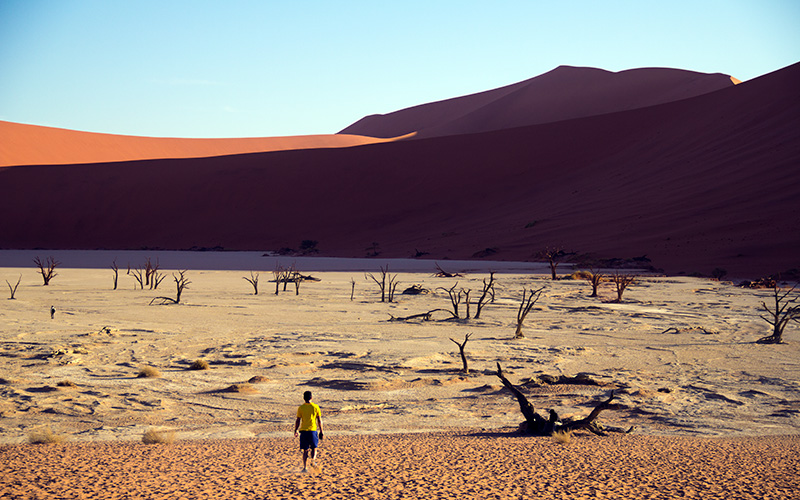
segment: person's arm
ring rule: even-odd
[[[295,424],[294,433],[294,434],[296,438],[298,434],[298,430],[301,422],[301,418],[297,416]]]
[[[317,418],[317,422],[319,431],[318,435],[319,439],[323,439],[323,431],[321,415],[318,415]]]

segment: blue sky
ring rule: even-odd
[[[409,106],[495,88],[536,76],[559,65],[590,66],[615,71],[640,67],[671,67],[704,72],[722,72],[745,81],[800,61],[800,0],[658,1],[378,1],[233,1],[0,0],[0,120],[116,134],[173,137],[237,137],[334,133],[367,114],[389,112]]]

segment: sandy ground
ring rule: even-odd
[[[287,499],[291,498],[366,499],[422,498],[429,499],[493,498],[502,499],[534,498],[571,499],[612,498],[634,499],[794,499],[800,484],[798,452],[800,441],[796,436],[780,438],[697,438],[637,436],[633,435],[606,437],[583,436],[564,446],[545,438],[503,434],[459,433],[331,437],[320,451],[320,467],[309,474],[300,474],[294,442],[290,438],[183,441],[170,445],[149,445],[114,442],[69,444],[57,447],[18,445],[0,448],[0,498],[137,499],[163,498],[184,499],[226,498],[235,499]]]
[[[612,284],[603,284],[599,298],[591,298],[587,281],[549,280],[543,274],[496,274],[496,301],[486,306],[479,320],[443,321],[450,314],[437,312],[431,321],[396,322],[388,319],[452,307],[442,287],[471,289],[472,313],[486,272],[476,268],[461,278],[435,278],[428,272],[400,272],[396,303],[380,303],[376,285],[358,271],[314,271],[319,280],[276,295],[269,266],[261,269],[258,296],[246,280],[249,271],[189,269],[190,284],[179,305],[148,305],[154,296],[175,296],[171,268],[157,290],[138,290],[122,262],[118,290],[112,290],[112,270],[64,267],[46,288],[32,267],[0,267],[0,278],[13,284],[22,276],[15,300],[2,300],[0,332],[1,497],[51,498],[68,491],[62,498],[197,498],[224,490],[230,499],[267,493],[278,499],[304,489],[333,498],[474,497],[486,498],[545,493],[551,498],[604,497],[670,498],[676,496],[786,498],[797,484],[800,413],[800,352],[797,327],[788,326],[783,345],[756,345],[753,340],[769,333],[756,308],[768,294],[706,279],[642,277],[627,290],[622,304],[613,303]],[[617,405],[600,416],[604,426],[636,427],[635,433],[602,438],[580,434],[568,445],[513,434],[522,418],[516,403],[493,372],[498,360],[515,384],[520,384],[538,410],[556,409],[561,416],[583,416],[613,388]],[[296,407],[308,388],[322,407],[326,429],[323,472],[298,477],[299,458],[290,435]],[[524,339],[512,340],[521,290],[543,287],[545,292],[525,322]],[[30,432],[46,427],[67,439],[66,445],[26,445]],[[147,429],[175,430],[178,440],[172,445],[143,445],[140,438]],[[547,384],[541,376],[573,376],[583,372],[601,385]],[[469,374],[462,373],[457,345],[468,334]],[[420,284],[432,292],[415,296],[399,294],[409,285]],[[136,377],[143,365],[158,368],[161,377]],[[188,370],[196,359],[207,360],[211,370]],[[251,380],[239,393],[225,390]]]

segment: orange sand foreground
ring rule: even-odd
[[[411,434],[372,436],[338,436],[330,430],[321,452],[321,470],[308,474],[299,473],[300,457],[292,438],[179,441],[173,444],[148,445],[137,443],[104,442],[55,445],[15,445],[0,447],[0,498],[125,499],[167,498],[182,499],[207,498],[257,499],[310,498],[424,498],[429,499],[484,498],[636,498],[771,499],[796,498],[800,484],[800,436],[733,438],[699,438],[623,435],[604,437],[578,435],[568,444],[560,444],[551,439],[499,433]]]

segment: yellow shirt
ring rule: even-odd
[[[297,414],[297,418],[301,418],[301,423],[298,431],[317,431],[317,417],[321,417],[321,411],[318,405],[311,402],[307,402],[298,407]]]

